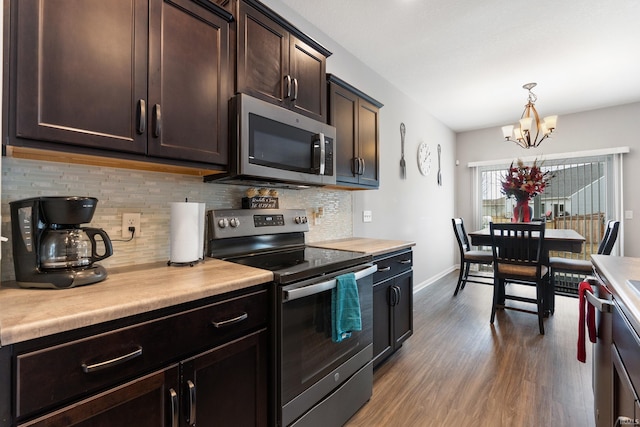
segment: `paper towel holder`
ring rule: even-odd
[[[189,203],[187,199],[183,202],[179,202],[171,203],[170,236],[170,254],[167,266],[186,266],[193,267],[198,263],[204,261],[205,215],[206,207],[205,203]]]

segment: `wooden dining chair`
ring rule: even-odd
[[[573,259],[561,257],[549,257],[550,277],[550,282],[553,290],[555,290],[555,273],[564,273],[575,274],[584,276],[593,274],[593,266],[590,259]],[[620,222],[616,220],[609,220],[606,225],[605,231],[596,253],[609,256],[617,239]]]
[[[492,241],[494,276],[494,288],[491,318],[491,323],[494,323],[497,308],[510,309],[534,314],[538,316],[540,334],[544,334],[544,301],[545,289],[548,284],[548,268],[544,263],[543,251],[545,228],[545,222],[532,222],[528,223],[514,223],[490,224],[490,229]],[[536,286],[535,298],[516,294],[514,287],[509,287],[514,293],[507,293],[506,283]],[[518,302],[536,304],[536,311],[513,305],[506,305],[506,300],[513,300]]]
[[[453,229],[458,243],[460,254],[460,272],[456,288],[453,295],[456,296],[460,290],[464,289],[467,282],[486,284],[490,284],[485,276],[478,275],[470,273],[470,268],[472,264],[485,265],[491,265],[493,261],[493,255],[491,251],[485,250],[472,250],[470,245],[468,236],[464,227],[464,223],[462,218],[452,218]],[[474,278],[484,278],[486,280],[474,280]]]

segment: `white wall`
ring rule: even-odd
[[[454,167],[455,134],[422,107],[361,62],[320,30],[278,0],[266,0],[263,2],[334,53],[327,61],[327,72],[332,73],[366,93],[384,104],[380,116],[381,184],[379,190],[353,191],[353,224],[354,236],[414,241],[414,287],[418,288],[452,269],[457,249],[450,220],[454,213],[455,174]],[[434,158],[431,175],[424,177],[419,173],[417,165],[417,147],[422,140],[430,144]],[[407,180],[400,180],[400,122],[406,124],[405,157],[407,164]],[[437,163],[437,144],[441,144],[443,160],[442,164],[443,186],[438,188],[436,181]],[[362,223],[362,210],[372,210],[373,223]]]
[[[462,216],[465,220],[472,223],[473,219],[472,202],[472,170],[466,166],[470,162],[499,159],[516,159],[520,157],[536,156],[541,159],[546,155],[626,146],[630,147],[630,153],[623,155],[623,174],[624,210],[633,211],[634,219],[618,218],[623,221],[624,237],[624,256],[640,257],[640,202],[636,183],[640,182],[640,138],[636,130],[640,115],[640,103],[625,105],[560,116],[558,120],[558,127],[552,138],[543,142],[538,148],[526,150],[518,147],[515,143],[504,141],[499,127],[461,133],[457,135],[456,146],[456,157],[461,163],[456,169],[457,186],[456,191],[456,215]],[[514,111],[514,122],[517,118],[519,111]],[[552,114],[546,110],[543,114]]]

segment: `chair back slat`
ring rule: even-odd
[[[605,233],[601,242],[598,248],[597,254],[610,255],[617,238],[619,227],[619,221],[613,220],[609,220],[607,223]]]
[[[470,246],[467,234],[464,225],[462,218],[452,218],[452,222],[457,241],[461,252],[462,253],[466,252],[470,250]]]

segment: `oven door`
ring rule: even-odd
[[[613,372],[611,357],[612,335],[612,318],[611,314],[613,309],[612,295],[602,281],[592,277],[585,278],[595,289],[595,294],[587,291],[586,298],[588,303],[596,308],[597,341],[592,348],[592,388],[594,395],[594,414],[596,427],[610,427],[612,423],[612,394]]]
[[[280,424],[284,426],[288,425],[302,415],[332,391],[336,389],[370,361],[372,357],[372,323],[373,317],[372,276],[377,266],[366,264],[310,281],[302,282],[282,287],[280,294],[279,320],[277,326],[280,332],[279,347],[280,406],[282,410]],[[336,285],[335,277],[350,272],[355,272],[358,288],[362,322],[362,331],[352,332],[352,336],[338,343],[331,341],[331,291]]]

